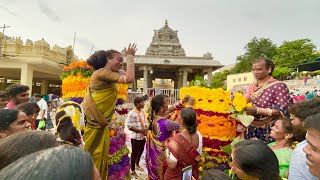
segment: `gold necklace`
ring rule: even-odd
[[[270,77],[269,77],[265,83],[259,87],[259,82],[257,82],[256,87],[261,88],[265,86],[267,84],[268,84]]]

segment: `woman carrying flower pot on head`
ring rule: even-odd
[[[254,115],[255,117],[254,121],[250,125],[247,130],[246,139],[252,139],[252,138],[261,140],[267,143],[273,142],[275,140],[270,137],[271,127],[275,121],[279,116],[289,116],[288,112],[288,108],[291,104],[291,100],[287,86],[283,83],[277,80],[272,77],[272,73],[275,67],[273,63],[269,58],[261,57],[254,61],[252,67],[252,71],[257,81],[249,86],[246,93],[246,97],[247,101],[252,103],[253,106],[245,109],[246,113],[250,115]]]
[[[84,97],[84,100],[82,104],[87,120],[86,124],[87,128],[83,137],[85,144],[84,149],[88,151],[92,156],[95,164],[101,175],[101,179],[105,179],[108,175],[108,159],[109,145],[110,141],[108,124],[112,120],[118,92],[116,83],[120,83],[124,84],[131,83],[135,80],[134,56],[136,51],[136,44],[129,44],[128,48],[124,50],[125,55],[127,59],[126,65],[127,67],[125,74],[121,74],[120,71],[123,66],[123,56],[120,52],[113,50],[101,50],[94,53],[86,62],[96,70],[92,75]]]

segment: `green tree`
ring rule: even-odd
[[[238,73],[247,72],[251,71],[252,62],[256,59],[262,56],[264,56],[272,59],[275,55],[277,46],[268,38],[259,38],[255,37],[245,46],[245,50],[246,52],[244,54],[237,57],[237,62],[234,68],[232,70],[231,68],[231,73]]]
[[[196,86],[205,87],[209,87],[209,86],[204,79],[204,77],[199,75],[195,75],[194,81],[193,79],[190,83],[190,86]]]
[[[223,88],[225,89],[226,87],[225,82],[227,79],[227,75],[231,74],[230,73],[230,71],[229,70],[225,70],[222,72],[218,72],[213,75],[212,78],[211,88]]]
[[[276,49],[277,53],[274,58],[274,63],[275,61],[276,66],[287,67],[291,67],[304,63],[310,62],[316,59],[319,55],[320,54],[316,52],[316,47],[312,42],[310,39],[297,39],[299,40],[290,41],[286,41],[278,48]]]
[[[293,72],[295,71],[291,68],[287,67],[282,67],[276,66],[273,72],[272,76],[277,79],[280,80],[285,80],[285,77],[290,76],[292,72]]]

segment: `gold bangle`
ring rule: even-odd
[[[260,108],[257,107],[257,109],[256,114],[259,115],[260,113]]]
[[[127,65],[134,64],[134,61],[127,61],[126,63]]]
[[[272,116],[272,109],[268,108],[267,107],[267,112],[268,116]]]

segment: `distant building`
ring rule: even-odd
[[[12,38],[5,36],[0,32],[0,90],[2,90],[13,83],[18,83],[29,86],[30,90],[37,93],[46,94],[53,91],[50,90],[60,86],[61,84],[60,76],[62,72],[64,64],[78,59],[73,53],[72,47],[70,46],[64,48],[54,45],[51,49],[49,44],[44,39],[33,42],[28,39],[24,44],[20,37]]]
[[[227,76],[227,89],[228,91],[232,91],[234,92],[239,91],[243,92],[248,86],[250,84],[256,81],[254,77],[252,72],[247,72],[245,73],[231,74]]]
[[[187,56],[184,49],[183,49],[178,37],[178,31],[170,28],[167,21],[166,21],[164,26],[158,30],[154,30],[154,34],[150,45],[147,49],[145,55],[135,55],[135,74],[136,78],[131,89],[134,91],[143,89],[144,93],[149,88],[169,88],[179,89],[182,87],[187,86],[190,81],[194,79],[195,75],[199,75],[203,76],[207,74],[209,76],[208,83],[211,83],[212,77],[212,72],[224,66],[219,62],[213,58],[211,53],[207,53],[200,57],[193,57]]]

